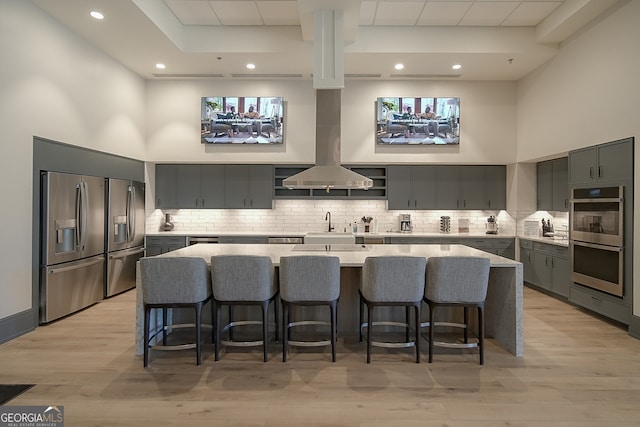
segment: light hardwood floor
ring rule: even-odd
[[[341,338],[337,364],[330,363],[330,349],[293,350],[289,361],[283,365],[279,345],[271,344],[271,360],[263,364],[260,348],[226,351],[219,362],[214,362],[211,344],[205,345],[202,366],[196,367],[194,351],[152,353],[150,367],[143,370],[141,359],[134,357],[134,291],[103,302],[77,314],[23,336],[0,346],[0,383],[31,383],[37,385],[8,404],[13,405],[64,405],[66,426],[162,426],[166,425],[251,426],[453,426],[640,426],[640,342],[628,336],[624,329],[526,287],[525,292],[525,358],[516,358],[488,340],[485,366],[479,366],[476,353],[438,349],[433,364],[415,364],[411,350],[375,351],[371,365],[365,364],[365,346],[352,337]],[[423,357],[427,346],[423,340]]]

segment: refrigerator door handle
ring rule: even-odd
[[[115,253],[109,254],[109,259],[115,259],[124,258],[128,256],[138,254],[144,252],[145,248],[143,246],[142,248],[123,251],[118,251],[118,253]]]
[[[75,201],[75,251],[81,251],[82,235],[82,226],[81,222],[82,214],[81,210],[82,208],[82,183],[76,184]]]
[[[132,184],[129,188],[129,196],[127,210],[127,219],[128,223],[127,225],[128,239],[129,243],[133,241],[136,233],[136,195],[135,188]]]
[[[103,257],[99,257],[94,260],[90,262],[79,265],[75,264],[77,265],[55,268],[49,268],[48,271],[49,274],[61,273],[62,272],[74,270],[78,269],[80,267],[85,267],[93,265],[104,262],[105,258]]]
[[[81,228],[80,232],[81,238],[81,251],[84,251],[86,249],[87,237],[87,227],[88,205],[88,188],[87,183],[83,181],[80,188],[81,200],[81,215],[80,219],[81,223]]]

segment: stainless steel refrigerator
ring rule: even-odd
[[[50,172],[42,172],[41,177],[41,218],[42,222],[41,231],[40,296],[40,323],[47,323],[91,305],[102,299],[105,280],[105,244],[104,233],[105,178]]]
[[[108,189],[107,206],[107,279],[104,294],[106,298],[135,287],[135,280],[136,262],[144,255],[145,209],[145,184],[141,182],[109,178],[107,182]]]

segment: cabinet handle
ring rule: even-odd
[[[547,257],[545,257],[545,262],[546,266],[549,266],[549,258]]]
[[[602,167],[600,166],[598,166],[598,178],[601,178],[602,176]]]
[[[157,206],[161,206],[161,199],[157,199]]]
[[[459,200],[457,200],[456,203],[456,207],[459,208]]]
[[[564,207],[567,208],[568,208],[568,199],[564,199]]]
[[[410,200],[408,200],[407,203],[407,207],[410,208]]]
[[[414,208],[418,207],[417,206],[417,200],[418,199],[414,200]]]
[[[590,167],[589,169],[589,173],[590,179],[593,179],[594,178],[593,174],[594,170],[593,172],[593,167]]]
[[[554,268],[555,268],[555,258],[552,258],[551,261],[551,267]]]
[[[195,201],[195,205],[197,208],[198,204],[198,200],[196,197]]]
[[[463,207],[466,208],[466,200],[463,200]]]
[[[489,200],[487,200],[487,205],[490,210],[491,207],[491,201]]]

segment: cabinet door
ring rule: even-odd
[[[551,290],[552,277],[551,274],[551,256],[540,252],[534,252],[533,257],[533,267],[534,274],[533,283],[539,286],[544,289]]]
[[[160,164],[156,166],[156,178],[155,191],[156,195],[155,200],[155,208],[160,209],[173,209],[177,208],[177,184],[176,177],[177,165],[170,165]]]
[[[552,210],[552,205],[553,199],[552,195],[553,179],[553,165],[552,161],[537,162],[537,210],[544,210],[548,211]]]
[[[249,194],[250,196],[247,208],[260,209],[272,209],[273,191],[273,177],[272,173],[273,169],[271,165],[253,165],[248,167],[249,177]]]
[[[463,209],[459,202],[460,188],[460,171],[459,167],[453,166],[436,166],[436,209]]]
[[[177,202],[178,208],[201,208],[202,206],[200,187],[200,173],[201,169],[200,165],[177,165]]]
[[[569,296],[570,274],[570,267],[568,259],[556,257],[552,257],[552,291],[562,296],[567,297]]]
[[[605,180],[609,181],[633,179],[633,147],[630,141],[619,142],[603,145],[598,147],[598,165],[595,172],[598,180]]]
[[[523,265],[523,281],[534,284],[536,283],[535,279],[533,263],[533,251],[529,249],[525,248],[521,246],[520,249],[520,261]]]
[[[485,205],[485,166],[463,166],[459,168],[460,170],[460,198],[459,205],[461,209],[484,209]]]
[[[249,179],[248,166],[244,165],[229,165],[225,167],[224,190],[225,200],[224,204],[225,208],[238,209],[242,209],[249,206],[250,202],[249,185]]]
[[[506,210],[506,166],[487,166],[485,169],[485,204],[483,209],[496,210]]]
[[[202,202],[200,207],[208,209],[224,208],[224,166],[220,165],[202,165],[200,173],[200,190]]]
[[[387,180],[388,196],[388,209],[391,210],[413,209],[415,208],[411,190],[412,180],[412,166],[388,166],[387,170],[388,182]]]
[[[557,211],[568,211],[569,205],[568,169],[568,160],[567,156],[562,158],[554,159],[552,162],[552,210]]]
[[[412,168],[411,181],[411,189],[413,200],[413,205],[412,209],[436,209],[436,170],[434,166],[415,166]]]
[[[595,181],[596,177],[597,150],[594,148],[583,149],[574,151],[569,154],[569,180],[570,184],[588,183]]]

